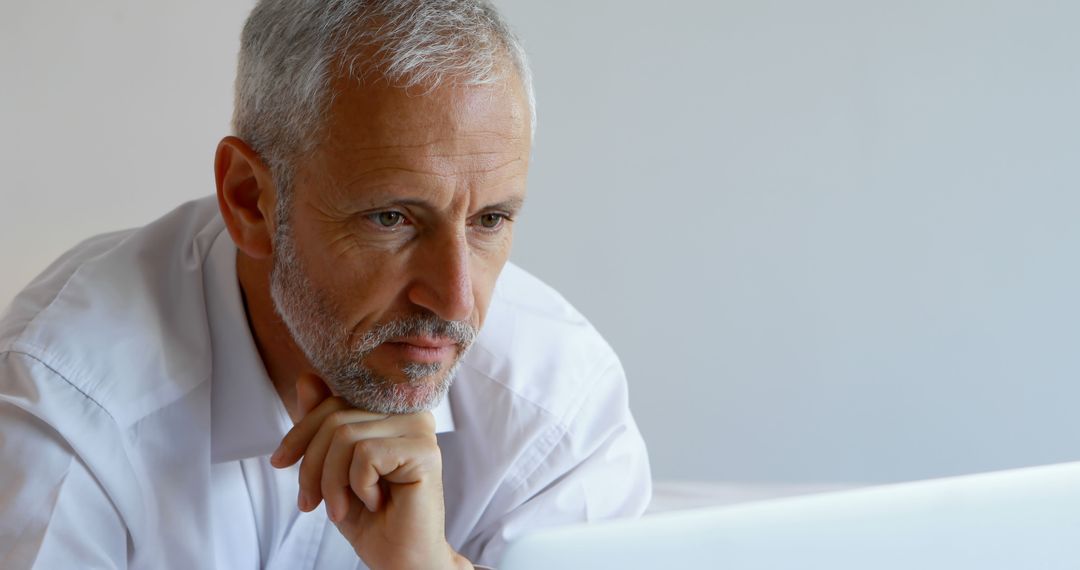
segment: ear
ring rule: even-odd
[[[273,217],[277,200],[276,191],[269,168],[247,143],[235,136],[227,136],[218,144],[214,167],[219,207],[229,233],[239,250],[255,259],[264,259],[272,256]]]

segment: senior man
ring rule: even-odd
[[[0,321],[0,568],[457,568],[496,562],[506,542],[537,527],[639,514],[649,500],[650,484],[645,448],[628,409],[624,376],[614,353],[582,316],[539,280],[507,262],[514,223],[524,200],[534,116],[529,71],[521,47],[491,7],[480,0],[318,1],[262,0],[243,28],[233,134],[220,142],[215,158],[217,195],[182,206],[146,227],[91,238],[64,255],[17,296]]]

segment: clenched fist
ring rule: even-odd
[[[328,516],[354,548],[359,557],[373,570],[400,569],[472,568],[471,564],[452,549],[445,539],[441,452],[437,443],[434,418],[430,412],[387,416],[351,408],[342,398],[332,396],[325,384],[315,376],[303,376],[297,382],[297,399],[302,418],[285,437],[271,459],[273,467],[284,468],[301,460],[298,505],[302,511],[312,511],[325,499]]]

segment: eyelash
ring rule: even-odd
[[[400,226],[408,224],[408,218],[404,213],[394,210],[387,210],[372,213],[365,216],[365,217],[381,230],[390,231],[394,231]],[[380,223],[379,219],[382,215],[393,214],[400,218],[400,222],[390,226],[387,226]]]
[[[364,216],[382,231],[395,231],[402,226],[411,224],[405,214],[399,211],[393,210],[386,210],[372,213]],[[470,224],[483,233],[493,234],[502,230],[505,226],[507,222],[512,222],[513,218],[511,215],[503,212],[487,212],[477,216],[478,219],[488,216],[498,216],[500,220],[497,226],[489,228],[478,224]],[[390,226],[380,224],[379,217],[387,214],[394,214],[400,218],[400,222]]]
[[[500,218],[499,223],[495,227],[489,228],[483,226],[479,224],[474,224],[481,232],[494,234],[502,230],[508,222],[512,222],[513,218],[508,214],[500,212],[489,212],[478,215],[477,220],[487,216],[497,216]]]

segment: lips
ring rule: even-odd
[[[393,344],[402,344],[409,345],[421,348],[444,348],[458,345],[455,341],[448,339],[421,337],[406,337],[388,341]]]
[[[401,360],[423,363],[448,362],[458,350],[457,343],[451,340],[435,338],[409,337],[396,339],[384,343],[384,347]]]

